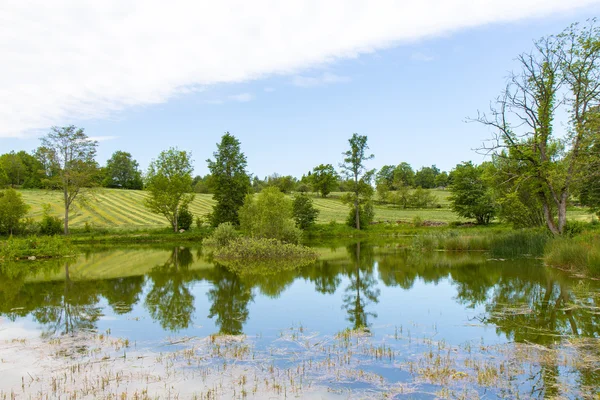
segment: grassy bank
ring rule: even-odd
[[[54,236],[44,236],[40,237],[31,237],[21,238],[9,237],[6,241],[0,242],[0,261],[11,261],[23,259],[52,258],[66,257],[75,255],[77,253],[71,241],[62,237]]]

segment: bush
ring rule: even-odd
[[[178,216],[178,228],[180,229],[189,230],[193,223],[194,219],[193,215],[189,210],[187,206],[186,207],[182,207],[179,211]]]
[[[43,205],[44,214],[40,223],[40,233],[44,235],[55,235],[63,233],[64,229],[64,221],[57,217],[50,215],[50,205]]]
[[[253,238],[267,238],[276,239],[291,243],[299,243],[301,236],[301,231],[295,227],[292,217],[292,202],[276,187],[267,187],[256,196],[256,200],[252,195],[247,195],[243,205],[239,212],[240,226],[243,231]]]
[[[588,224],[582,221],[573,221],[571,220],[566,223],[564,230],[564,235],[568,236],[568,237],[572,238],[584,232],[585,229],[587,225]]]
[[[45,258],[71,256],[75,254],[75,248],[71,245],[70,241],[57,237],[38,237],[16,238],[10,237],[7,241],[0,245],[0,259],[9,260],[22,259],[30,257]]]
[[[293,203],[293,217],[295,221],[297,227],[303,230],[307,229],[314,225],[316,219],[320,211],[314,207],[313,202],[307,195],[303,194],[295,196]]]
[[[230,242],[238,237],[238,233],[232,223],[228,222],[220,224],[217,228],[216,227],[210,237],[207,238],[204,242],[205,245],[217,247],[222,247],[227,246]]]

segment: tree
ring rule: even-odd
[[[320,193],[323,198],[327,197],[338,185],[338,177],[337,173],[334,168],[331,164],[321,164],[314,168],[311,175],[311,179],[314,189]]]
[[[491,195],[491,191],[483,178],[484,166],[475,166],[470,162],[464,162],[457,165],[453,172],[453,182],[450,188],[451,194],[449,198],[452,210],[462,217],[476,219],[478,224],[488,224],[494,216],[496,211],[496,207]]]
[[[370,203],[373,193],[373,189],[370,182],[376,170],[367,170],[363,163],[374,158],[373,154],[367,155],[364,153],[368,150],[367,141],[367,136],[361,136],[356,133],[349,139],[350,149],[342,154],[345,156],[343,162],[340,166],[346,175],[352,182],[352,189],[348,196],[343,200],[352,205],[351,213],[355,215],[353,218],[356,229],[361,229],[360,216],[361,206]]]
[[[507,150],[506,155],[523,164],[522,175],[517,178],[519,182],[530,181],[540,202],[546,225],[555,236],[565,233],[567,204],[581,177],[580,173],[594,137],[597,133],[593,116],[600,105],[600,29],[595,26],[595,20],[591,20],[586,28],[573,24],[559,35],[545,37],[535,42],[533,52],[520,54],[517,59],[521,71],[511,74],[506,88],[490,111],[490,116],[480,114],[476,120],[494,129],[495,135],[492,145],[480,149],[487,153],[502,154],[502,150]],[[556,124],[557,110],[564,106],[569,110],[569,120],[564,122],[568,133],[563,137],[556,137],[553,128]]]
[[[444,188],[448,185],[449,181],[449,176],[447,172],[443,171],[436,175],[434,182],[436,187],[440,188]]]
[[[3,154],[0,158],[0,163],[6,175],[7,183],[9,185],[13,188],[16,186],[21,186],[26,178],[26,167],[23,163],[20,157],[13,151],[9,153]]]
[[[145,201],[146,207],[152,212],[165,216],[173,228],[174,232],[177,232],[179,228],[178,218],[182,208],[186,208],[194,199],[192,192],[192,174],[193,170],[192,165],[191,154],[185,151],[181,151],[176,148],[170,148],[169,150],[163,151],[159,154],[158,158],[150,163],[147,174],[147,189],[149,192],[149,196]]]
[[[20,193],[11,188],[0,192],[0,233],[12,235],[19,227],[20,221],[27,213],[30,207],[24,202]]]
[[[298,228],[305,230],[313,226],[316,219],[320,211],[314,207],[312,199],[305,194],[295,195],[293,202],[293,217],[295,221]]]
[[[42,147],[38,152],[44,154],[48,172],[47,179],[49,186],[58,188],[63,191],[64,211],[64,233],[69,234],[69,212],[74,202],[80,195],[83,188],[94,186],[94,176],[98,166],[94,160],[96,153],[97,142],[89,139],[82,128],[77,128],[73,125],[64,127],[52,127],[50,132],[41,139]]]
[[[295,226],[292,218],[293,214],[292,201],[283,194],[277,187],[272,186],[264,189],[254,199],[253,195],[248,194],[243,205],[239,211],[240,226],[242,230],[252,237],[259,238],[271,238],[293,243],[297,243],[300,239],[301,233]]]
[[[282,192],[286,194],[292,191],[296,185],[296,179],[290,175],[284,176],[275,173],[267,178],[267,186],[274,186],[278,188]]]
[[[421,188],[430,189],[435,187],[435,179],[439,171],[435,166],[429,167],[423,167],[416,172],[414,180],[414,185]]]
[[[412,168],[409,164],[405,162],[401,162],[394,170],[394,185],[397,189],[400,186],[414,186],[415,174]]]
[[[213,178],[212,182],[214,193],[213,198],[216,202],[211,215],[212,225],[217,226],[224,222],[230,222],[235,225],[239,225],[238,211],[244,203],[245,196],[250,192],[250,179],[245,169],[247,164],[246,158],[240,149],[240,142],[232,135],[227,131],[222,137],[220,144],[217,144],[217,152],[213,153],[215,160],[207,160],[209,168]]]
[[[132,157],[130,153],[122,151],[116,151],[107,162],[105,170],[105,176],[103,182],[103,186],[111,188],[118,188],[139,190],[143,189],[143,184],[140,171],[139,170],[139,164]]]

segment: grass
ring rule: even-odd
[[[34,237],[20,238],[10,237],[5,241],[0,243],[0,261],[8,261],[31,258],[55,258],[75,255],[75,250],[70,241],[58,236],[43,236],[39,237]]]
[[[550,241],[547,246],[544,258],[546,264],[552,266],[567,269],[573,272],[580,273],[594,277],[600,277],[600,234],[593,232],[588,232],[574,238],[557,238]]]
[[[162,216],[150,213],[144,206],[143,202],[147,195],[145,191],[140,191],[99,188],[89,192],[88,200],[82,204],[75,204],[70,214],[70,226],[75,229],[82,228],[87,224],[94,229],[116,228],[133,230],[162,228],[168,226],[166,219]],[[375,221],[397,221],[410,222],[417,216],[426,221],[450,222],[460,220],[448,207],[447,196],[447,191],[434,190],[440,201],[442,208],[436,209],[402,209],[385,205],[375,205]],[[43,204],[51,204],[50,212],[52,216],[64,217],[61,193],[57,191],[51,191],[32,189],[22,189],[21,193],[25,202],[31,206],[29,217],[39,221],[43,214]],[[348,206],[340,201],[341,193],[333,193],[326,199],[313,194],[314,203],[320,212],[317,223],[328,223],[332,221],[344,223],[348,214]],[[211,212],[214,202],[211,194],[196,194],[195,199],[190,206],[190,211],[196,216],[204,216]]]

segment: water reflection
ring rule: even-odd
[[[391,244],[377,246],[365,242],[348,245],[344,248],[319,248],[322,254],[320,262],[295,270],[287,270],[265,276],[258,274],[238,274],[224,266],[210,264],[199,251],[183,247],[175,247],[167,250],[146,248],[99,252],[68,262],[37,262],[0,264],[0,314],[12,320],[29,316],[40,325],[46,335],[72,334],[81,330],[95,330],[102,313],[103,300],[117,316],[128,314],[137,306],[143,306],[149,317],[158,322],[164,331],[177,332],[193,327],[198,302],[207,302],[207,307],[198,315],[209,316],[218,332],[229,334],[244,334],[244,327],[252,317],[250,306],[258,296],[276,299],[297,282],[306,282],[313,287],[321,302],[338,297],[350,329],[370,327],[377,315],[383,287],[410,292],[417,281],[433,286],[448,280],[455,291],[454,301],[464,307],[485,310],[478,318],[480,322],[495,327],[498,334],[516,342],[530,342],[551,347],[561,336],[600,337],[597,311],[600,307],[597,283],[567,277],[558,271],[544,268],[537,260],[521,259],[510,261],[489,260],[485,253],[417,253],[398,248]]]

